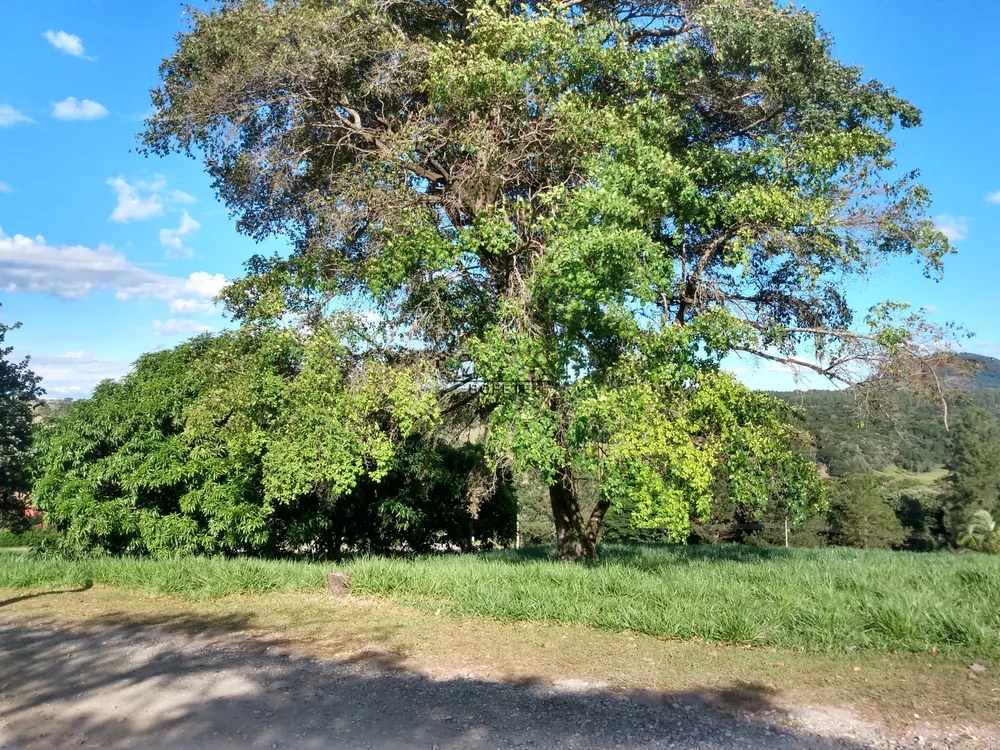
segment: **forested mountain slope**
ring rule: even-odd
[[[927,471],[944,463],[947,435],[940,407],[906,393],[899,393],[882,413],[864,413],[853,391],[808,390],[773,394],[800,408],[799,424],[813,436],[817,461],[826,467],[832,476],[845,476],[879,471],[891,465],[910,471]],[[951,389],[948,398],[953,419],[971,406],[978,406],[1000,417],[1000,360],[976,354],[963,354],[962,358],[978,365],[972,381]],[[958,378],[953,378],[952,385],[960,385]]]

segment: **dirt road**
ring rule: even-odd
[[[415,748],[445,750],[518,747],[541,748],[695,748],[707,750],[770,749],[858,750],[871,747],[985,747],[959,738],[914,737],[890,743],[879,728],[833,710],[805,709],[794,716],[721,712],[695,693],[640,700],[625,698],[584,683],[509,683],[469,677],[442,679],[410,673],[371,659],[327,661],[299,657],[236,639],[221,640],[144,628],[108,628],[87,632],[59,627],[8,623],[0,625],[0,749],[23,750],[80,747],[123,748],[302,748]]]

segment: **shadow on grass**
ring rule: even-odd
[[[210,648],[201,640],[136,630],[104,629],[98,634],[5,626],[0,627],[0,685],[6,685],[5,703],[0,704],[1,739],[16,746],[64,747],[86,743],[111,748],[143,744],[159,747],[263,747],[300,748],[339,747],[399,748],[458,747],[470,749],[531,745],[550,748],[636,748],[678,746],[726,750],[737,744],[779,750],[808,747],[814,750],[860,750],[864,746],[844,738],[828,739],[749,718],[746,713],[771,709],[770,690],[750,682],[719,692],[644,692],[627,698],[586,684],[556,689],[532,679],[514,683],[473,678],[438,680],[405,671],[394,654],[362,655],[348,661],[315,661],[244,648],[238,640],[223,648]]]
[[[78,593],[86,591],[92,588],[93,584],[89,582],[83,586],[70,589],[59,589],[32,593],[10,598],[5,600],[0,600],[0,607],[16,604],[16,603],[41,597],[72,593]]]

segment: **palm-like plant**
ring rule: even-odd
[[[989,552],[1000,552],[1000,531],[995,520],[989,511],[982,509],[976,511],[971,515],[966,527],[964,535],[958,540],[958,544],[978,551]]]

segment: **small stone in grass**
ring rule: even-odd
[[[336,572],[330,572],[327,577],[329,592],[336,597],[346,597],[349,593],[353,580],[353,576],[349,574]]]
[[[977,662],[970,665],[969,669],[974,672],[977,673],[985,672],[987,667]]]

